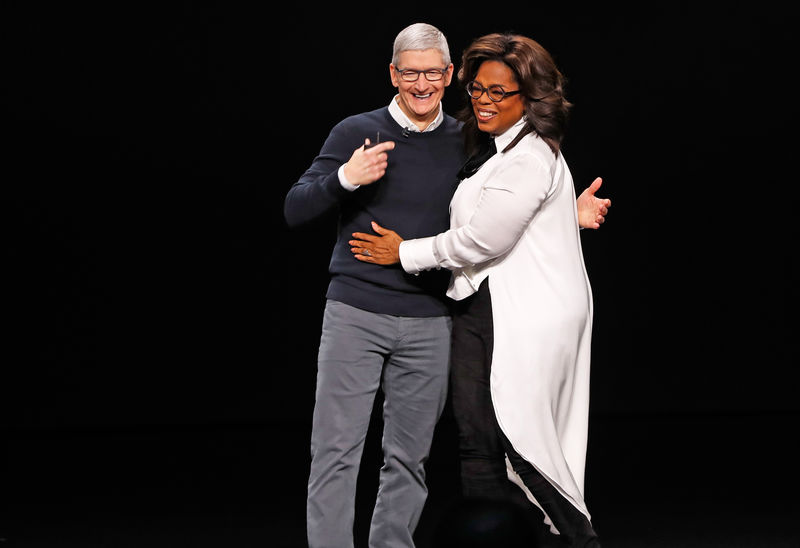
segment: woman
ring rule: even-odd
[[[379,236],[356,233],[350,246],[358,260],[380,264],[400,263],[408,273],[443,267],[453,271],[448,294],[455,301],[451,379],[452,402],[459,433],[462,485],[466,497],[503,498],[511,497],[512,481],[544,512],[551,529],[572,546],[599,547],[583,496],[588,420],[592,295],[582,257],[572,177],[560,149],[570,104],[564,96],[562,76],[548,52],[535,41],[519,35],[491,34],[478,39],[464,52],[458,80],[465,82],[471,105],[460,114],[468,145],[477,152],[463,170],[463,179],[451,203],[451,229],[433,237],[403,241],[398,234],[372,223]],[[499,153],[481,152],[493,145]]]

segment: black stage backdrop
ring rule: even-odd
[[[620,540],[627,519],[602,508],[603,501],[678,500],[702,482],[720,500],[756,497],[765,467],[768,498],[797,489],[794,445],[799,407],[796,395],[798,281],[794,127],[799,109],[791,81],[797,53],[788,15],[763,3],[728,3],[718,9],[671,3],[626,10],[605,6],[490,4],[411,9],[407,6],[311,6],[190,2],[154,4],[9,2],[3,4],[3,203],[6,214],[6,349],[2,365],[0,423],[8,459],[3,471],[12,510],[3,542],[36,537],[33,516],[52,490],[75,487],[61,476],[103,446],[102,463],[78,466],[85,485],[120,482],[121,469],[156,469],[161,458],[182,469],[176,454],[205,470],[183,484],[242,460],[241,453],[292,459],[279,495],[273,486],[277,458],[252,481],[273,490],[263,498],[299,499],[292,511],[302,545],[302,509],[319,333],[334,226],[331,219],[301,230],[288,231],[281,212],[286,191],[313,160],[330,128],[345,116],[386,105],[394,93],[388,72],[393,37],[410,22],[431,22],[447,34],[456,67],[462,50],[478,35],[509,30],[532,36],[551,52],[568,79],[568,96],[575,105],[564,150],[579,192],[597,176],[605,178],[600,194],[614,203],[601,230],[581,233],[595,303],[588,497]],[[145,439],[155,431],[171,440],[159,458],[147,449],[109,451],[107,439]],[[196,439],[234,431],[253,435],[212,454]],[[445,96],[445,110],[452,113],[462,104],[461,84],[455,81]],[[38,486],[37,495],[24,499],[24,481]],[[438,462],[454,465],[443,441]]]

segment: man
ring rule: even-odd
[[[389,78],[398,91],[388,107],[348,117],[333,128],[318,157],[287,193],[284,217],[293,227],[338,210],[339,232],[329,265],[330,277],[319,352],[317,386],[311,441],[312,460],[308,486],[307,517],[309,548],[344,548],[353,546],[354,502],[359,465],[373,405],[379,386],[384,393],[382,450],[384,459],[368,545],[375,548],[414,547],[412,536],[427,497],[424,468],[436,424],[444,406],[447,388],[451,322],[445,292],[450,272],[442,270],[407,276],[400,267],[382,267],[353,259],[348,242],[353,232],[364,232],[373,220],[409,238],[434,235],[449,228],[449,203],[458,183],[457,174],[464,163],[464,144],[458,121],[442,112],[441,99],[454,71],[445,37],[437,28],[421,23],[406,27],[395,39]],[[609,202],[594,198],[599,179],[579,199],[582,226],[598,228]]]

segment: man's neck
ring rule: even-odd
[[[408,118],[420,131],[420,132],[424,132],[436,118],[436,110],[433,115],[430,115],[423,119],[418,118],[413,116],[407,116],[409,114],[404,112]]]
[[[403,105],[399,100],[397,96],[393,100],[395,105],[399,111],[407,122],[414,125],[420,132],[426,131],[433,123],[437,121],[440,116],[441,107],[441,103],[427,115],[425,117],[421,118],[413,112],[407,112]],[[404,127],[408,124],[401,123]]]

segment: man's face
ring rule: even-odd
[[[398,61],[397,65],[390,64],[390,72],[392,84],[398,88],[400,109],[413,121],[423,123],[430,122],[437,116],[439,104],[444,94],[444,90],[450,83],[454,69],[452,63],[446,67],[443,62],[441,52],[435,49],[426,50],[412,50],[401,52],[398,56]],[[410,70],[419,71],[444,70],[443,76],[438,81],[429,81],[425,74],[420,73],[414,82],[404,80],[398,70]]]

